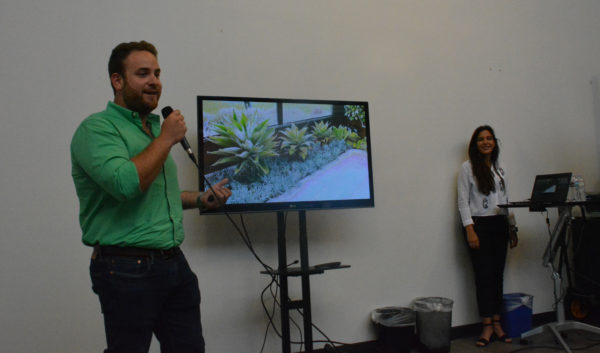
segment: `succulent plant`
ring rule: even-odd
[[[333,137],[333,133],[329,123],[320,121],[316,123],[312,126],[312,135],[314,136],[315,140],[319,142],[320,144],[324,145],[329,143]]]
[[[334,127],[332,128],[333,136],[335,139],[344,141],[349,138],[352,132],[348,127],[344,126],[337,126],[339,127]]]
[[[307,127],[299,129],[293,122],[291,126],[281,132],[282,136],[280,138],[281,142],[280,147],[281,151],[285,152],[289,157],[294,158],[299,157],[303,160],[305,160],[308,154],[309,149],[311,149],[314,143],[314,139],[312,135],[307,133]]]
[[[367,148],[367,142],[366,138],[367,137],[363,138],[351,143],[351,147],[355,149],[366,150]]]
[[[271,157],[278,155],[275,150],[277,144],[274,137],[274,129],[268,126],[268,120],[260,121],[256,117],[256,115],[249,117],[242,111],[238,117],[234,109],[231,116],[223,119],[223,122],[215,124],[214,129],[217,135],[208,137],[208,140],[216,144],[222,148],[208,153],[224,157],[216,161],[212,166],[223,165],[236,165],[234,172],[234,177],[241,182],[251,182],[259,179],[263,176],[269,173],[269,169],[265,163],[265,159]]]

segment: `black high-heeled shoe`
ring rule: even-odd
[[[505,332],[502,336],[498,336],[494,330],[493,336],[498,340],[501,342],[506,343],[511,343],[513,342],[512,338],[508,337]],[[493,320],[493,324],[496,324],[501,325],[500,322],[500,320]]]
[[[492,334],[491,334],[489,339],[483,338],[485,337],[480,337],[476,340],[475,345],[476,347],[480,348],[485,347],[490,344],[495,334],[492,330]],[[484,327],[488,326],[492,326],[492,323],[486,323],[482,324]]]

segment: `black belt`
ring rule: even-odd
[[[480,219],[485,220],[483,219],[491,220],[496,219],[507,218],[507,216],[505,215],[492,215],[488,216],[472,216],[472,220],[475,222]]]
[[[164,258],[168,258],[172,257],[181,253],[180,248],[176,246],[169,249],[150,249],[134,247],[103,246],[98,246],[94,246],[94,252],[93,257],[110,256],[133,257],[145,257]]]

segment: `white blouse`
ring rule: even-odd
[[[482,194],[478,189],[476,180],[473,174],[471,162],[468,160],[463,163],[459,172],[457,185],[458,195],[458,207],[463,227],[474,223],[472,217],[503,215],[508,215],[509,224],[515,225],[514,215],[508,213],[508,209],[498,207],[499,204],[508,204],[508,193],[506,187],[506,175],[504,167],[500,162],[496,162],[497,168],[492,168],[495,185],[495,191],[490,191],[489,195]],[[502,185],[500,176],[504,181],[504,185]]]

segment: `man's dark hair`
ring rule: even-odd
[[[147,51],[157,57],[157,51],[154,45],[148,42],[142,40],[138,42],[127,42],[121,43],[115,47],[112,51],[108,64],[109,78],[111,77],[113,73],[117,73],[124,77],[124,67],[123,63],[132,51]],[[115,92],[115,90],[111,82],[111,86]]]

